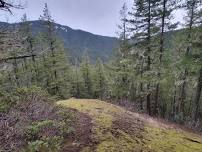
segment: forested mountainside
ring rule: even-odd
[[[93,62],[98,58],[99,58],[104,61],[108,60],[111,56],[114,49],[115,50],[118,46],[118,39],[114,37],[102,36],[93,34],[85,31],[72,29],[72,28],[55,23],[56,32],[58,36],[64,43],[66,50],[68,56],[69,54],[72,58],[77,57],[81,58],[82,55],[87,52]],[[31,26],[33,33],[37,33],[45,31],[44,30],[43,21],[42,21],[36,20],[38,21],[28,21],[28,22]],[[0,22],[0,27],[3,26],[14,28],[15,27],[19,27],[21,23],[8,24],[10,23]]]
[[[74,63],[74,57],[75,57],[80,60],[82,56],[86,53],[87,53],[90,58],[91,61],[95,63],[95,62],[98,58],[105,62],[108,61],[118,47],[119,40],[118,39],[114,37],[102,36],[93,34],[85,31],[72,29],[72,28],[55,23],[54,22],[55,26],[57,35],[64,43],[64,47],[67,49],[65,51],[67,56],[70,56],[71,59]],[[169,41],[173,38],[184,34],[185,29],[181,29],[179,30],[171,31],[167,31],[165,34],[165,39],[166,43],[165,44],[168,49],[173,47],[173,45],[171,41]],[[36,34],[44,31],[43,21],[38,20],[36,21],[27,21],[31,28],[33,33]],[[8,27],[12,28],[19,27],[21,23],[15,23],[11,24],[3,22],[0,22],[0,27]],[[131,38],[130,42],[132,46],[136,40]]]

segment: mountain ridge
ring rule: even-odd
[[[99,58],[104,61],[108,60],[112,54],[113,50],[117,48],[118,44],[118,39],[114,37],[106,36],[99,35],[91,33],[87,31],[84,31],[80,29],[74,29],[68,26],[55,23],[56,31],[56,32],[61,39],[62,41],[63,39],[65,48],[69,50],[68,52],[71,57],[76,57],[80,58],[84,53],[85,52],[87,52],[90,57],[92,61],[94,61],[98,58]],[[32,31],[37,33],[42,31],[43,27],[42,25],[43,21],[37,20],[33,20],[35,21],[28,21],[32,27]],[[0,22],[0,26],[10,26],[12,27],[19,26],[20,23],[12,23]]]

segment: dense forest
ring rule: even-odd
[[[1,117],[0,122],[3,122],[3,116],[14,112],[16,107],[22,110],[28,107],[19,107],[22,101],[31,101],[33,105],[27,109],[34,111],[34,107],[38,107],[42,106],[52,111],[54,109],[42,101],[49,100],[52,102],[71,98],[86,99],[98,99],[122,106],[138,113],[144,113],[154,117],[177,123],[188,127],[197,131],[202,132],[202,99],[201,95],[202,89],[202,7],[201,0],[135,0],[133,6],[128,6],[124,4],[120,11],[120,24],[118,27],[119,47],[115,49],[113,56],[107,61],[103,61],[98,58],[96,63],[92,63],[88,53],[82,54],[80,59],[66,55],[67,52],[62,39],[60,39],[56,31],[54,20],[46,3],[39,20],[43,22],[43,31],[36,34],[32,32],[31,26],[26,14],[22,18],[18,27],[8,28],[4,26],[0,28],[0,113]],[[12,14],[12,9],[21,9],[23,6],[7,3],[0,0],[0,11],[8,11]],[[186,12],[183,23],[175,22],[175,17],[174,12],[180,8]],[[62,119],[60,124],[56,113],[54,116],[60,126],[53,126],[64,130],[63,132],[71,132],[71,127],[68,131],[63,128],[65,124],[71,125]],[[45,121],[44,124],[39,124],[29,130],[31,134],[41,125],[50,125],[52,121]],[[29,137],[31,145],[28,150],[41,143],[31,142],[38,137]],[[64,116],[64,109],[62,115],[65,119],[73,119],[71,115]],[[40,105],[36,106],[33,101],[41,100]],[[10,150],[2,148],[2,151],[12,151],[12,145]],[[46,112],[50,120],[54,119]],[[52,142],[59,141],[56,139]],[[58,111],[57,107],[54,111]]]

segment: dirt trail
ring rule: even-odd
[[[84,113],[91,118],[92,127],[91,131],[83,131],[87,136],[88,134],[87,144],[83,144],[81,152],[143,152],[141,151],[148,152],[202,152],[202,137],[198,135],[179,129],[175,125],[156,120],[146,115],[130,112],[118,106],[107,103],[102,101],[96,100],[91,100],[85,99],[81,100],[77,99],[72,99],[64,101],[59,101],[58,104],[68,108],[72,108]],[[82,128],[85,130],[85,124],[87,120],[79,122],[84,125]],[[79,142],[82,146],[82,137]],[[86,140],[85,137],[83,140]],[[80,130],[82,133],[82,129]]]
[[[64,143],[63,152],[79,152],[85,147],[93,147],[93,142],[90,137],[92,133],[92,122],[91,118],[87,115],[83,113],[77,113],[77,121],[75,125],[73,126],[75,130],[75,133],[70,137],[68,137],[68,140]]]

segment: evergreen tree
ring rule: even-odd
[[[159,29],[159,44],[157,48],[158,52],[156,54],[158,55],[154,57],[158,59],[157,62],[156,66],[157,70],[157,75],[158,79],[156,84],[154,104],[154,112],[153,110],[154,115],[156,115],[158,114],[159,96],[160,96],[159,92],[161,88],[160,86],[161,78],[161,74],[163,71],[165,67],[163,67],[166,59],[166,56],[164,56],[164,52],[166,51],[165,44],[165,33],[169,31],[172,31],[177,28],[177,24],[179,23],[174,23],[172,19],[173,19],[173,11],[175,11],[179,6],[180,8],[180,0],[159,0],[156,5],[160,7],[157,8],[157,14],[156,16],[158,19],[157,25],[156,25]]]
[[[126,58],[129,52],[129,41],[128,43],[129,36],[127,24],[128,24],[127,19],[128,10],[127,5],[128,4],[124,3],[120,11],[120,19],[121,23],[122,24],[118,25],[118,27],[120,31],[118,32],[119,40],[119,44],[120,52],[123,58]]]
[[[75,62],[75,66],[73,66],[73,71],[72,78],[71,83],[72,81],[72,87],[71,92],[72,96],[77,98],[81,98],[85,95],[83,95],[84,89],[84,82],[83,84],[81,73],[79,67],[80,69],[78,62],[76,58]]]
[[[152,62],[152,58],[151,54],[153,50],[152,41],[153,36],[158,32],[158,31],[155,24],[158,18],[156,17],[157,11],[157,1],[153,0],[136,0],[138,1],[134,1],[134,6],[133,4],[132,12],[129,13],[131,17],[132,18],[128,21],[134,26],[130,29],[135,33],[134,36],[135,42],[142,51],[143,56],[141,56],[145,58],[141,59],[144,61],[143,66],[141,70],[141,74],[146,73],[142,76],[146,76],[146,79],[151,81],[152,75],[151,76],[152,72],[151,66]],[[148,81],[147,84],[147,91],[146,95],[147,105],[147,113],[151,115],[151,89],[151,83]]]
[[[31,62],[25,58],[24,59],[24,64],[25,70],[28,75],[27,74],[27,78],[29,78],[32,80],[29,80],[30,85],[33,84],[37,85],[38,75],[38,69],[36,61],[36,57],[35,46],[36,42],[35,41],[35,37],[34,37],[32,32],[32,28],[29,22],[28,21],[27,16],[28,15],[24,14],[21,20],[21,21],[20,25],[19,30],[21,37],[24,48],[24,54],[29,55],[30,55]]]
[[[117,51],[117,55],[114,60],[112,64],[109,66],[111,66],[110,70],[112,70],[110,80],[110,87],[112,97],[116,99],[121,101],[126,100],[128,100],[129,88],[129,72],[128,68],[130,60],[129,58],[130,52],[129,35],[127,17],[128,11],[126,3],[124,3],[120,11],[120,25],[118,26],[119,30],[118,34],[119,40],[119,48]]]
[[[105,74],[103,65],[100,59],[99,58],[95,66],[95,83],[94,81],[95,85],[94,83],[95,88],[94,86],[95,92],[95,97],[102,99],[106,96],[105,95],[107,87],[106,77],[105,75],[107,74]]]
[[[84,96],[87,98],[92,98],[93,96],[93,92],[92,88],[93,90],[92,74],[91,68],[92,68],[90,64],[90,60],[87,54],[87,53],[83,56],[82,60],[81,67],[82,78],[84,82],[84,90],[85,88],[84,93],[85,91]]]
[[[70,85],[68,73],[69,67],[67,58],[65,56],[65,51],[63,42],[59,40],[59,39],[55,30],[55,24],[53,19],[52,18],[49,10],[47,5],[46,3],[43,11],[43,15],[39,19],[43,21],[44,30],[45,30],[41,35],[41,39],[43,43],[42,45],[43,47],[43,52],[42,50],[43,56],[43,60],[45,71],[41,72],[45,72],[46,78],[46,86],[50,94],[58,95],[63,97],[65,96],[63,95],[68,96],[69,93],[64,94],[64,92],[70,91]]]
[[[45,49],[43,49],[51,52],[47,54],[48,56],[49,57],[45,59],[46,63],[46,66],[50,72],[50,74],[47,78],[47,85],[49,92],[52,92],[53,94],[57,94],[58,90],[58,86],[56,85],[57,77],[57,71],[55,68],[56,61],[55,61],[56,43],[56,36],[55,29],[54,20],[53,20],[48,7],[47,3],[45,3],[45,6],[43,11],[43,15],[40,16],[40,20],[42,20],[45,31],[42,33],[43,35],[42,39],[45,45],[44,44]]]
[[[183,64],[184,68],[183,75],[182,73],[181,79],[183,82],[181,86],[180,96],[179,101],[180,99],[180,110],[183,115],[183,119],[185,116],[185,106],[187,95],[186,86],[187,88],[187,79],[189,75],[190,71],[189,65],[193,63],[194,62],[190,63],[189,61],[191,58],[191,56],[193,48],[194,32],[196,27],[199,25],[201,16],[200,15],[200,9],[201,4],[200,0],[188,0],[185,5],[185,9],[187,13],[187,15],[185,18],[186,23],[185,27],[187,27],[186,36],[186,44],[187,44],[184,56]]]

